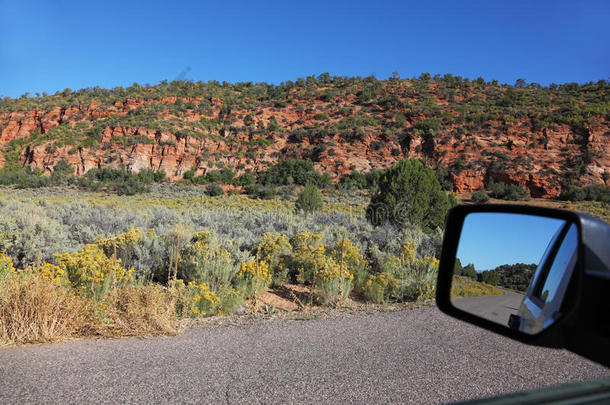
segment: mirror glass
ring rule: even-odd
[[[451,302],[457,308],[527,334],[536,334],[551,325],[561,315],[560,309],[567,287],[576,264],[578,248],[578,227],[574,224],[560,219],[538,216],[509,213],[471,213],[466,216],[461,233],[454,267],[451,290]]]

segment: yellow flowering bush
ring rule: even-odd
[[[438,270],[439,260],[431,256],[426,256],[421,259],[416,259],[411,262],[411,271],[413,275],[414,282],[411,284],[412,296],[414,295],[416,300],[427,300],[435,298],[436,288],[436,281]]]
[[[215,247],[201,239],[192,243],[188,244],[181,250],[178,265],[178,274],[185,282],[198,281],[203,281],[209,284],[214,291],[230,285],[231,281],[237,272],[237,269],[233,262],[229,251],[220,247]]]
[[[258,297],[269,284],[271,282],[272,276],[268,263],[264,261],[251,260],[249,262],[241,264],[240,270],[237,275],[239,288],[244,294],[246,298],[256,300]]]
[[[393,275],[399,278],[404,269],[403,263],[397,256],[391,255],[386,259],[384,260],[381,267],[383,272]]]
[[[311,245],[307,246],[304,246],[297,248],[292,256],[291,261],[297,273],[297,281],[306,284],[312,284],[314,279],[315,272],[318,268],[323,266],[327,258],[325,252],[325,248],[321,246],[317,248]]]
[[[107,257],[101,247],[95,244],[87,244],[79,251],[72,253],[56,254],[55,257],[59,268],[65,272],[72,286],[77,290],[80,295],[97,298],[103,294],[109,287],[131,282],[133,279],[132,275],[133,269],[127,270],[122,266],[120,260],[115,257]]]
[[[242,263],[239,271],[237,275],[238,277],[259,279],[267,281],[271,281],[271,274],[269,270],[269,265],[264,261],[257,261],[253,259],[247,263]]]
[[[1,282],[11,274],[15,273],[15,268],[12,259],[7,255],[3,252],[1,253],[0,254],[0,282]]]
[[[327,255],[324,247],[322,246],[315,248],[311,245],[298,248],[292,258],[293,265],[295,265],[297,270],[297,278],[299,282],[310,284],[316,291],[319,299],[324,303],[330,303],[335,304],[349,296],[352,289],[354,276],[347,268],[347,266],[342,267],[331,255]]]
[[[26,268],[26,271],[36,272],[42,276],[42,277],[53,281],[55,285],[59,287],[61,286],[69,288],[71,284],[68,278],[67,272],[62,268],[56,265],[46,262],[37,267],[33,266]]]
[[[415,258],[416,248],[417,250],[417,244],[414,242],[407,242],[403,244],[401,251],[400,259],[403,264],[412,262]]]
[[[294,250],[306,249],[310,247],[314,248],[318,248],[323,246],[322,235],[318,233],[314,233],[307,231],[301,231],[293,236],[290,242]]]
[[[359,248],[352,243],[349,239],[342,239],[337,242],[330,250],[330,255],[338,262],[343,262],[348,268],[352,269],[360,266],[366,263],[364,256],[360,254]]]
[[[214,236],[213,232],[207,231],[199,231],[194,234],[191,239],[191,242],[200,242],[203,244],[210,244],[213,242]]]
[[[288,269],[289,267],[287,262],[292,252],[292,246],[291,246],[288,238],[278,233],[265,233],[254,247],[253,252],[258,259],[268,263],[272,274],[272,284],[280,285],[287,281]]]
[[[322,266],[318,267],[314,273],[313,285],[318,289],[318,295],[323,304],[338,304],[350,295],[352,289],[354,277],[347,269],[343,268],[330,257],[327,257],[327,260],[322,263]]]
[[[120,257],[120,251],[126,248],[134,245],[140,241],[144,236],[142,232],[138,227],[127,232],[112,238],[102,238],[97,240],[96,243],[104,252],[108,256],[115,256]]]
[[[215,292],[211,291],[209,283],[203,282],[192,282],[188,284],[188,290],[190,291],[192,298],[192,304],[191,311],[194,316],[208,316],[216,314],[218,311],[220,300]]]
[[[433,299],[435,295],[435,289],[439,260],[432,256],[426,256],[422,258],[415,258],[416,254],[417,246],[415,242],[406,242],[402,247],[399,257],[392,255],[385,259],[381,265],[381,272],[396,280],[398,284],[396,288],[391,288],[383,293],[386,295],[389,293],[389,299],[400,301],[411,301]],[[379,300],[379,293],[375,290],[381,287],[378,279],[371,279],[371,283],[368,288],[368,294],[377,298],[370,298],[374,300]]]
[[[241,292],[231,286],[223,288],[216,292],[219,299],[219,305],[217,315],[230,314],[234,313],[237,308],[243,304],[244,298]]]
[[[371,275],[364,285],[363,289],[363,293],[366,298],[376,303],[385,303],[395,296],[399,287],[399,280],[390,274],[388,273],[380,273],[376,275]]]
[[[330,256],[340,265],[342,269],[348,271],[353,277],[356,290],[360,292],[370,273],[370,267],[366,258],[360,251],[358,247],[353,244],[349,239],[345,238],[338,241],[330,250]]]

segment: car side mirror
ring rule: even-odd
[[[454,207],[448,214],[437,283],[437,306],[447,314],[523,342],[547,347],[566,348],[604,364],[610,364],[610,353],[600,360],[599,352],[591,356],[592,347],[586,347],[585,338],[604,347],[606,354],[610,352],[610,301],[607,297],[610,290],[610,226],[602,221],[580,214],[567,211],[516,205],[471,205]]]

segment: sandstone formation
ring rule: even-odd
[[[365,111],[352,94],[333,100],[292,98],[283,106],[265,105],[254,108],[233,108],[227,113],[224,100],[201,97],[167,97],[160,99],[122,99],[110,104],[94,103],[0,112],[0,166],[18,165],[41,169],[45,173],[51,173],[58,162],[62,160],[72,163],[78,176],[93,168],[122,166],[135,173],[143,169],[164,170],[171,180],[180,179],[186,171],[194,169],[197,174],[227,166],[239,173],[258,172],[283,158],[313,159],[317,169],[331,173],[336,180],[353,170],[365,171],[386,168],[403,158],[421,158],[431,166],[448,168],[448,177],[459,194],[482,189],[489,180],[518,184],[528,189],[533,197],[553,198],[560,194],[563,181],[579,162],[585,165],[574,180],[577,185],[607,184],[610,171],[610,128],[606,116],[599,116],[583,133],[565,124],[533,129],[527,117],[519,121],[489,120],[483,128],[470,129],[463,125],[446,125],[431,137],[414,129],[427,115],[411,113],[407,106],[391,114],[381,106],[369,103],[365,112],[377,120],[375,125],[362,125],[355,136],[345,136],[347,131],[321,132],[319,136],[296,137],[299,129],[309,130],[340,123],[347,117],[362,116]],[[439,94],[436,104],[452,113],[450,104]],[[400,130],[393,125],[400,116],[406,119]],[[208,103],[210,108],[203,113],[196,107]],[[209,125],[224,118],[224,124]],[[178,104],[190,107],[176,110]],[[418,99],[413,95],[405,103]]]

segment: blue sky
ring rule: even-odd
[[[554,234],[565,221],[556,219],[518,214],[486,213],[474,213],[468,215],[465,219],[458,247],[457,255],[463,266],[472,263],[478,272],[493,269],[500,265],[520,263],[531,264],[538,264]]]
[[[521,77],[540,84],[596,81],[610,77],[610,1],[385,1],[238,1],[100,1],[0,1],[0,95],[15,97],[24,93],[49,92],[99,85],[107,88],[130,85],[134,82],[155,84],[164,79],[173,79],[281,82],[324,72],[335,75],[388,77],[395,70],[403,77],[412,77],[424,72],[459,75],[473,79],[479,77],[511,84]]]

